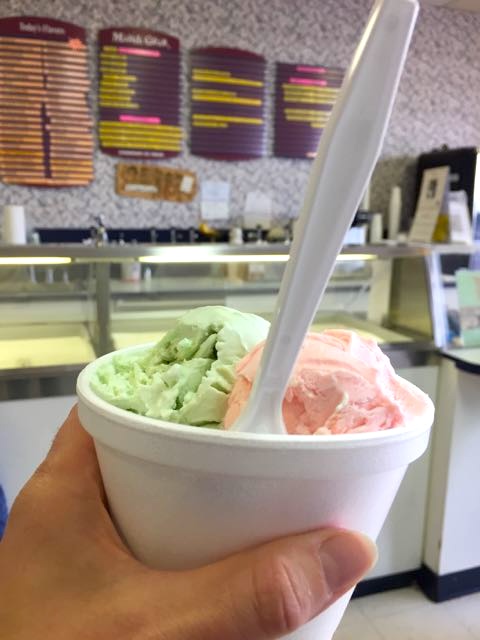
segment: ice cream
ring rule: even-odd
[[[235,380],[235,367],[240,360],[268,335],[269,323],[261,317],[220,306],[209,306],[191,310],[183,315],[155,346],[135,353],[115,355],[108,363],[98,368],[91,382],[92,389],[104,400],[118,407],[138,414],[171,422],[200,426],[218,426],[224,419],[228,396]]]
[[[344,330],[327,330],[322,333],[310,333],[306,338],[285,395],[283,406],[283,414],[287,431],[292,434],[338,434],[377,431],[407,425],[411,422],[411,418],[422,414],[430,401],[426,395],[416,387],[396,374],[388,358],[372,339],[364,338],[353,332]],[[261,358],[263,347],[262,342],[242,359],[237,368],[237,379],[229,398],[224,423],[226,428],[230,427],[240,414],[249,396]]]

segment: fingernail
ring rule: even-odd
[[[370,568],[375,564],[377,557],[377,547],[368,537],[358,533],[338,532],[323,542],[320,550],[320,554],[326,582],[331,592],[346,591],[359,581]]]

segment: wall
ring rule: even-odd
[[[205,45],[227,45],[251,49],[266,56],[269,61],[285,61],[347,66],[366,19],[371,0],[207,0],[138,0],[134,3],[123,0],[0,0],[0,15],[30,15],[49,16],[77,23],[87,28],[91,49],[92,104],[95,108],[95,75],[94,54],[97,29],[107,26],[134,26],[155,28],[179,37],[185,54],[190,47]],[[417,154],[445,143],[451,146],[477,145],[480,141],[480,120],[477,100],[480,88],[480,15],[426,6],[420,16],[382,156],[372,184],[372,205],[377,210],[386,211],[390,185],[401,182],[404,190],[404,214],[412,205],[414,159]],[[88,226],[94,214],[102,213],[109,226],[189,226],[198,223],[199,198],[188,206],[120,198],[114,194],[113,185],[115,160],[96,151],[95,156],[95,180],[90,187],[59,190],[0,186],[0,201],[26,205],[32,224],[43,226]],[[247,190],[260,189],[273,195],[275,215],[280,217],[296,215],[310,166],[309,161],[266,158],[234,165],[206,160],[189,155],[186,144],[184,154],[168,164],[195,169],[201,179],[226,179],[232,183],[232,212],[241,213]],[[183,108],[183,121],[187,126],[187,113]],[[184,81],[184,103],[187,95],[187,87]]]

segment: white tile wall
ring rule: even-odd
[[[27,15],[49,16],[83,25],[88,31],[92,85],[92,108],[96,111],[96,38],[98,29],[107,26],[136,26],[161,30],[180,38],[183,54],[183,121],[187,126],[187,52],[191,47],[213,45],[247,48],[266,56],[271,74],[274,60],[347,67],[374,0],[228,0],[140,0],[134,3],[122,0],[0,0],[0,16]],[[378,211],[387,211],[390,186],[397,183],[404,187],[404,210],[412,208],[415,155],[446,143],[452,147],[480,144],[480,119],[474,102],[480,91],[480,15],[427,6],[421,11],[383,151],[383,157],[375,173],[372,190],[372,207]],[[5,202],[25,205],[33,224],[41,226],[87,226],[94,215],[103,214],[109,226],[167,227],[171,225],[186,227],[198,224],[199,198],[187,205],[119,197],[114,192],[114,172],[116,160],[97,151],[95,155],[95,181],[88,187],[61,189],[36,189],[0,185],[0,205]],[[280,218],[297,214],[310,166],[310,161],[266,158],[242,163],[215,162],[190,155],[186,143],[183,154],[167,164],[193,169],[201,179],[218,179],[231,181],[232,212],[237,214],[242,212],[247,191],[260,189],[273,195],[275,215]]]

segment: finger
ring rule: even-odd
[[[375,563],[377,555],[374,543],[366,537],[358,533],[330,529],[283,539],[235,556],[206,568],[193,572],[190,588],[196,609],[203,613],[192,620],[193,627],[187,629],[189,638],[197,640],[204,638],[237,640],[266,640],[277,638],[293,631],[320,613],[355,585]]]

